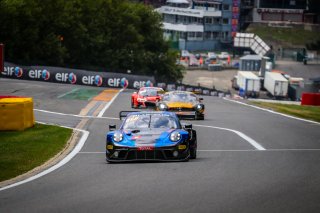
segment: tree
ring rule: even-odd
[[[44,0],[1,0],[0,5],[0,22],[2,29],[0,33],[0,41],[6,44],[6,59],[13,62],[27,64],[36,64],[74,67],[75,68],[83,68],[118,71],[132,70],[134,74],[155,75],[162,80],[167,76],[174,81],[182,77],[181,68],[175,64],[176,56],[170,49],[168,43],[162,38],[161,17],[152,7],[127,1],[101,0],[92,1],[88,0]]]

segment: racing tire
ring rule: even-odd
[[[188,162],[190,160],[191,156],[190,149],[188,151],[188,157],[183,160],[183,162]]]
[[[196,159],[197,157],[197,148],[196,147],[194,148],[190,148],[190,159]]]
[[[205,115],[201,114],[196,113],[194,119],[195,120],[204,120],[204,116]]]
[[[132,99],[131,102],[131,108],[134,108],[134,104]]]
[[[197,157],[197,138],[196,131],[192,130],[192,134],[190,151],[190,159],[196,159]]]

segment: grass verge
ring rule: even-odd
[[[259,26],[255,26],[251,27],[251,26],[247,29],[247,33],[254,33],[266,41],[271,41],[285,43],[289,43],[294,46],[297,45],[303,46],[307,43],[314,42],[317,40],[319,32],[305,30],[301,28],[279,28],[275,27]]]
[[[301,118],[315,121],[320,122],[320,107],[316,106],[303,106],[299,105],[281,104],[276,103],[258,102],[251,102],[251,104],[264,108],[270,109],[274,111]]]
[[[24,131],[0,131],[0,181],[7,180],[27,172],[36,167],[41,165],[54,156],[64,148],[72,133],[72,130],[56,126],[37,124],[35,126]]]

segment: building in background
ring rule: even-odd
[[[156,10],[163,16],[163,28],[165,37],[176,43],[176,48],[192,51],[201,50],[216,50],[232,44],[232,37],[238,30],[239,24],[240,0],[167,0],[165,5],[157,9]]]
[[[254,8],[252,14],[253,22],[296,22],[301,23],[305,22],[304,15],[305,12],[307,8],[307,0],[255,0]]]

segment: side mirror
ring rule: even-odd
[[[192,128],[192,124],[187,124],[183,127],[187,130],[193,129]]]
[[[116,125],[109,125],[109,131],[113,131],[116,130]]]

